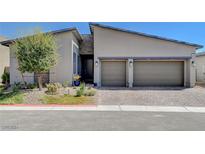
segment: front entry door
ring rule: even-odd
[[[83,57],[82,62],[82,76],[86,83],[87,82],[93,82],[93,75],[94,73],[93,68],[94,64],[93,55],[92,57],[90,56],[86,56],[88,57]]]

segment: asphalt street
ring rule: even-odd
[[[52,131],[152,131],[150,130],[157,131],[163,130],[170,131],[177,131],[200,130],[205,130],[205,113],[194,113],[172,112],[146,112],[128,111],[130,112],[122,111],[0,111],[0,130],[3,131]]]

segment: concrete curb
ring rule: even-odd
[[[122,107],[121,105],[121,110],[124,111],[145,111],[160,112],[189,112],[185,107],[169,106],[133,106],[123,105]]]
[[[94,105],[92,106],[0,106],[0,111],[6,111],[11,110],[9,111],[16,110],[22,110],[26,111],[37,110],[56,110],[75,111],[127,111],[125,112],[129,111],[133,112],[134,111],[153,112],[185,112],[189,113],[190,112],[205,113],[205,107],[199,107],[181,106],[144,106],[126,105]]]

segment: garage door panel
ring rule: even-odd
[[[183,62],[179,61],[137,61],[135,62],[134,63],[134,86],[181,86],[183,85],[184,77],[184,67]]]
[[[101,78],[102,86],[125,86],[126,80],[126,70],[125,72],[126,68],[125,61],[102,61],[101,64]]]

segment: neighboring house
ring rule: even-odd
[[[205,84],[205,52],[201,52],[201,53],[196,54],[196,81],[199,82],[204,82]]]
[[[5,69],[9,67],[9,48],[0,44],[0,82],[1,84],[2,80],[1,78],[3,73],[4,73]],[[3,38],[5,37],[0,36],[0,42],[6,40],[6,38]]]
[[[59,49],[60,60],[56,67],[50,70],[47,76],[50,82],[63,82],[68,81],[72,84],[74,74],[80,74],[85,81],[94,83],[98,86],[120,86],[124,87],[143,86],[178,86],[193,87],[195,84],[195,67],[194,63],[195,51],[203,46],[195,44],[160,37],[132,31],[91,23],[90,25],[91,35],[80,35],[76,28],[73,28],[50,32],[57,38],[57,42]],[[14,40],[9,40],[0,43],[3,45],[10,46],[11,54],[10,58],[11,62],[10,70],[11,76],[11,83],[22,81],[20,74],[17,69],[17,62],[15,57],[12,53],[12,44]],[[35,74],[25,74],[27,83],[28,82],[34,83]]]

